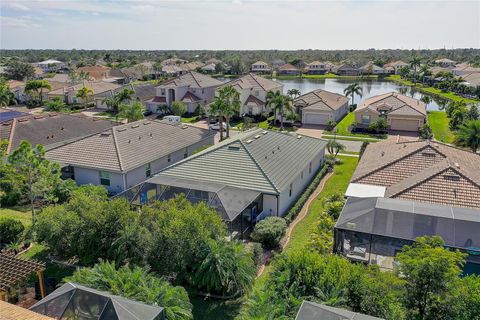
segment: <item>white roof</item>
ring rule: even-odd
[[[384,197],[386,189],[386,187],[363,184],[357,183],[350,183],[346,191],[345,196],[348,197],[366,198],[369,197]]]
[[[58,64],[63,64],[63,62],[57,60],[49,59],[50,60],[46,60],[38,63],[40,65]]]

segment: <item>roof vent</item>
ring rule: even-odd
[[[245,142],[248,144],[252,143],[254,141],[251,139],[249,139]]]
[[[16,121],[21,122],[27,122],[28,120],[28,118],[22,118],[24,119],[19,119]]]
[[[128,130],[125,128],[118,128],[117,130],[118,132],[122,132]]]
[[[62,127],[59,129],[63,131],[64,129],[64,127]]]
[[[456,168],[460,168],[460,167],[459,163],[455,162],[454,165]]]
[[[137,123],[136,125],[132,125],[131,128],[138,128],[139,126]]]
[[[100,136],[105,137],[111,136],[110,135],[110,133],[108,132],[104,132],[100,133]]]
[[[268,158],[266,154],[264,158],[267,159]]]
[[[141,136],[140,137],[139,135],[138,140],[141,140]]]
[[[257,139],[261,137],[260,135],[255,135],[254,138]]]
[[[301,135],[297,135],[297,139],[301,139],[303,137]]]
[[[36,115],[38,116],[34,116],[34,119],[41,119],[44,117],[42,116]]]
[[[151,133],[148,135],[151,137],[153,137],[153,134]]]
[[[234,151],[240,150],[240,146],[238,145],[229,145],[228,148],[228,150],[236,150]]]
[[[385,154],[385,152],[383,150],[381,153],[382,158]]]
[[[129,138],[128,143],[131,143],[131,140]]]
[[[267,131],[263,131],[262,134],[265,135],[269,132]]]
[[[49,117],[53,117],[59,115],[56,113],[51,113],[50,112]]]
[[[188,127],[188,125],[182,125],[181,129],[182,128],[183,129],[187,129]]]
[[[150,123],[152,122],[148,121],[143,123],[145,125],[151,124]]]

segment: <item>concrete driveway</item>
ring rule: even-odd
[[[317,125],[303,125],[303,126],[297,129],[296,133],[303,135],[312,137],[317,138],[321,138],[323,133],[324,132],[326,128],[325,126]]]

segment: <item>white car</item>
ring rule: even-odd
[[[214,130],[220,130],[220,126],[219,122],[215,122],[217,123],[210,123],[209,125],[209,129]],[[226,124],[225,122],[221,123],[223,124],[223,129],[226,130],[227,128]]]
[[[180,116],[176,116],[171,115],[163,117],[163,120],[166,121],[171,124],[177,124],[181,123],[181,118]]]

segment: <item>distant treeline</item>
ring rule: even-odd
[[[94,64],[100,61],[113,65],[129,66],[146,61],[160,61],[174,57],[191,61],[199,60],[203,61],[213,58],[221,60],[232,65],[237,64],[248,66],[259,59],[269,63],[275,60],[281,60],[294,64],[299,61],[310,62],[315,60],[328,61],[335,63],[345,63],[360,66],[369,61],[374,61],[377,65],[382,65],[387,62],[397,60],[403,60],[407,62],[414,56],[418,56],[425,63],[441,58],[446,58],[460,62],[469,62],[476,65],[480,65],[480,49],[452,49],[418,50],[385,49],[379,50],[372,49],[366,50],[256,50],[222,50],[218,51],[208,50],[81,50],[74,49],[70,50],[0,50],[0,62],[4,63],[13,58],[26,62],[36,62],[48,59],[55,59],[74,64]]]

